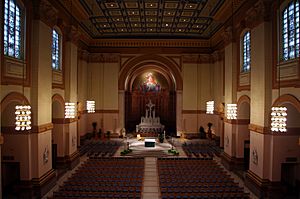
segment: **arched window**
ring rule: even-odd
[[[61,70],[61,36],[58,32],[57,30],[53,29],[52,36],[52,68],[56,70]]]
[[[4,55],[13,57],[19,59],[23,59],[24,57],[24,24],[25,16],[24,12],[22,8],[17,2],[16,0],[5,0],[4,7]]]
[[[281,15],[282,21],[281,21],[282,41],[282,57],[281,59],[285,61],[299,57],[299,0],[292,0],[282,11]]]
[[[242,64],[242,72],[245,72],[250,71],[251,58],[251,54],[249,53],[251,53],[250,38],[250,31],[248,31],[243,35],[242,42],[242,46],[243,54],[242,61],[243,59]]]

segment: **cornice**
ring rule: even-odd
[[[97,39],[95,40],[91,40],[89,44],[90,46],[105,47],[127,47],[125,48],[132,47],[157,47],[161,48],[162,47],[175,48],[179,47],[192,48],[197,48],[210,47],[210,43],[209,40],[203,40],[195,39],[191,40],[187,39],[129,39],[101,39]]]

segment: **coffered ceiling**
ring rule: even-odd
[[[93,38],[177,38],[210,38],[222,25],[221,21],[215,20],[215,16],[226,0],[77,0],[79,1],[78,5],[85,14],[86,17],[79,20],[81,27]]]

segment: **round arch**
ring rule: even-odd
[[[1,104],[1,113],[6,116],[1,118],[1,122],[3,127],[8,126],[14,126],[15,118],[15,106],[19,104],[30,104],[27,98],[22,94],[18,92],[11,92],[2,99]],[[31,116],[33,119],[32,115]]]
[[[64,116],[64,107],[65,102],[62,96],[58,94],[54,94],[52,97],[52,118],[63,118]]]
[[[241,96],[238,100],[237,105],[238,118],[241,119],[250,119],[250,100],[249,96],[245,95]]]
[[[290,94],[285,94],[283,95],[282,95],[274,101],[273,105],[271,106],[279,106],[285,103],[287,103],[293,105],[298,111],[299,113],[300,111],[300,101],[294,96]]]
[[[122,67],[119,77],[119,90],[127,90],[129,87],[129,81],[135,73],[139,68],[149,66],[150,63],[153,67],[155,66],[158,70],[162,71],[166,71],[165,75],[169,76],[169,78],[173,81],[175,86],[175,90],[182,90],[183,86],[183,82],[179,68],[178,64],[175,63],[169,59],[165,57],[159,55],[153,54],[149,55],[144,55],[137,57],[133,58],[125,63]]]

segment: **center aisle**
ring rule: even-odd
[[[157,167],[157,158],[153,157],[145,157],[145,158],[144,179],[142,197],[142,199],[159,199],[160,197],[159,185]]]

